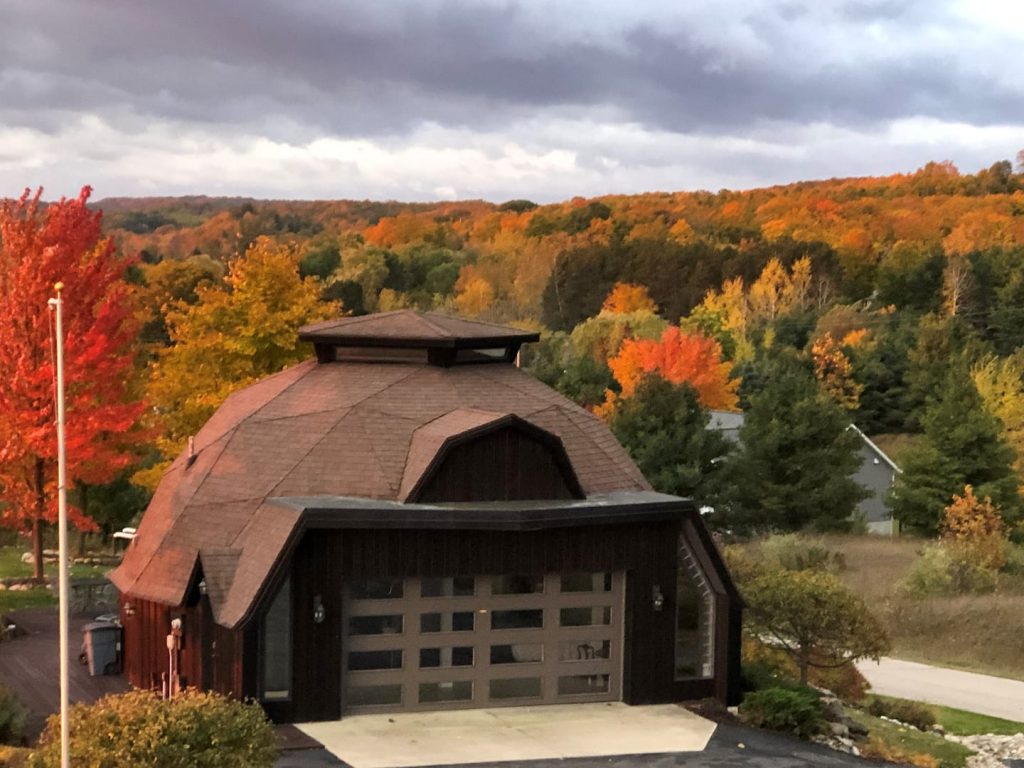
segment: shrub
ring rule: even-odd
[[[753,726],[773,730],[794,733],[803,737],[811,736],[822,731],[825,724],[823,707],[817,693],[809,688],[797,686],[768,688],[748,694],[740,705],[739,712],[744,721]]]
[[[1006,561],[1003,567],[1003,572],[1010,575],[1017,576],[1024,575],[1024,546],[1016,544],[1007,547],[1006,554]]]
[[[777,565],[788,571],[821,570],[836,573],[845,569],[845,562],[841,553],[830,550],[822,540],[808,537],[800,534],[771,535],[761,543],[760,548],[764,558],[768,563]]]
[[[937,723],[936,712],[926,705],[915,701],[900,699],[886,699],[873,696],[868,703],[868,712],[877,717],[885,716],[913,726],[921,730],[926,730]]]
[[[30,750],[25,748],[6,746],[0,746],[0,766],[7,768],[21,768],[26,765]]]
[[[811,684],[819,688],[829,690],[845,702],[858,702],[863,700],[870,686],[867,681],[854,664],[848,663],[839,667],[825,668],[818,668],[812,667],[809,671],[809,680]]]
[[[915,596],[937,596],[953,594],[991,592],[997,585],[998,572],[981,564],[973,557],[972,550],[953,540],[926,545],[908,573],[903,585],[906,590]]]
[[[888,743],[875,736],[870,736],[867,740],[859,745],[860,755],[864,758],[883,761],[891,763],[916,766],[920,768],[940,768],[940,761],[932,755],[924,753],[916,753],[905,750],[897,745]]]
[[[905,590],[916,596],[941,595],[950,593],[952,586],[952,577],[951,572],[952,560],[946,549],[941,544],[933,543],[925,546],[922,550],[920,555],[914,562],[903,584]]]
[[[163,768],[181,768],[200,766],[207,768],[271,768],[276,758],[277,744],[271,725],[259,705],[239,702],[219,695],[189,689],[171,701],[164,701],[151,691],[134,691],[124,694],[107,696],[91,705],[75,704],[70,713],[71,748],[76,764],[105,768],[132,766]],[[60,718],[52,715],[29,764],[34,768],[49,768],[60,765]]]
[[[10,689],[0,684],[0,744],[11,745],[17,745],[23,743],[25,735],[24,731],[27,717],[27,709]]]

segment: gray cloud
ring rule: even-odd
[[[429,149],[478,148],[483,163],[499,160],[511,141],[540,158],[550,151],[571,152],[589,192],[614,183],[630,186],[660,164],[690,174],[678,184],[761,183],[816,173],[879,172],[851,151],[873,134],[881,142],[892,125],[910,120],[1017,129],[1024,146],[1024,86],[1013,75],[1024,34],[1017,23],[972,16],[954,1],[864,0],[830,3],[741,0],[719,4],[661,0],[632,4],[609,0],[574,3],[521,0],[445,0],[375,3],[340,0],[185,0],[175,3],[122,0],[42,0],[34,3],[0,0],[0,131],[28,130],[53,141],[16,136],[32,157],[19,167],[6,147],[0,169],[0,195],[14,172],[55,166],[60,136],[74,135],[80,121],[100,121],[117,134],[95,128],[96,141],[112,141],[112,146],[82,145],[62,165],[84,174],[123,178],[127,172],[106,167],[123,146],[141,163],[162,149],[194,158],[252,155],[238,143],[244,136],[298,148],[318,139],[365,140],[396,154],[413,141]],[[835,157],[854,164],[848,169],[793,155],[805,127],[823,125],[858,136],[856,143],[827,139]],[[483,193],[524,192],[509,181],[474,180],[466,170],[468,186]],[[902,157],[932,159],[950,156],[924,137]],[[376,192],[403,193],[400,183],[371,179],[363,169],[364,181]],[[609,132],[609,141],[550,127]],[[510,161],[520,174],[543,188],[529,167]],[[358,159],[346,156],[336,167],[349,170]],[[971,141],[961,138],[949,146],[963,152]],[[431,188],[425,174],[411,192]],[[729,139],[707,150],[706,137]],[[727,166],[741,160],[749,174]],[[687,146],[706,147],[691,156]]]
[[[766,46],[763,55],[732,61],[727,39],[708,43],[686,26],[684,13],[677,27],[642,17],[602,40],[588,39],[530,6],[517,4],[419,3],[392,5],[386,14],[364,2],[226,2],[147,3],[54,1],[45,3],[11,3],[0,37],[4,57],[0,87],[0,114],[5,122],[27,124],[45,112],[87,110],[101,114],[127,108],[144,116],[275,130],[271,120],[282,117],[310,132],[347,136],[402,133],[426,121],[488,129],[528,113],[555,107],[586,110],[613,107],[622,117],[661,129],[688,131],[742,126],[761,119],[821,120],[851,125],[914,114],[986,124],[1017,118],[1024,110],[1024,93],[999,84],[964,60],[971,51],[912,49],[895,61],[865,38],[879,26],[912,38],[923,23],[918,5],[887,2],[845,3],[836,17],[818,17],[796,2],[758,9],[741,24]],[[853,55],[823,60],[801,57],[794,46],[835,36],[837,49]],[[931,25],[944,21],[933,9]]]

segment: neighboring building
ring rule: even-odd
[[[232,394],[167,471],[113,580],[120,590],[126,674],[136,687],[159,687],[169,665],[167,637],[172,619],[182,619],[177,683],[258,699],[277,722],[334,719],[349,713],[620,700],[633,705],[713,697],[732,704],[738,700],[741,602],[718,552],[691,501],[655,493],[603,423],[513,365],[521,343],[538,340],[537,333],[404,310],[308,326],[299,336],[314,345],[317,357]]]
[[[882,450],[855,425],[851,424],[848,429],[853,430],[862,440],[860,447],[861,465],[852,478],[870,492],[869,496],[858,504],[855,514],[863,517],[870,532],[887,535],[898,532],[886,502],[887,493],[901,470]],[[711,411],[708,427],[719,431],[732,442],[739,442],[739,434],[744,422],[744,414],[724,411]]]

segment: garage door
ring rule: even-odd
[[[348,583],[345,601],[343,712],[365,711],[418,710],[616,700],[621,698],[624,575],[620,573],[565,573],[540,576],[506,575],[368,580]]]

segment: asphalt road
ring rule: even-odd
[[[874,692],[883,695],[912,699],[1017,721],[1024,721],[1024,682],[1020,681],[888,658],[883,658],[880,663],[869,661],[859,663],[857,667],[870,683]]]

